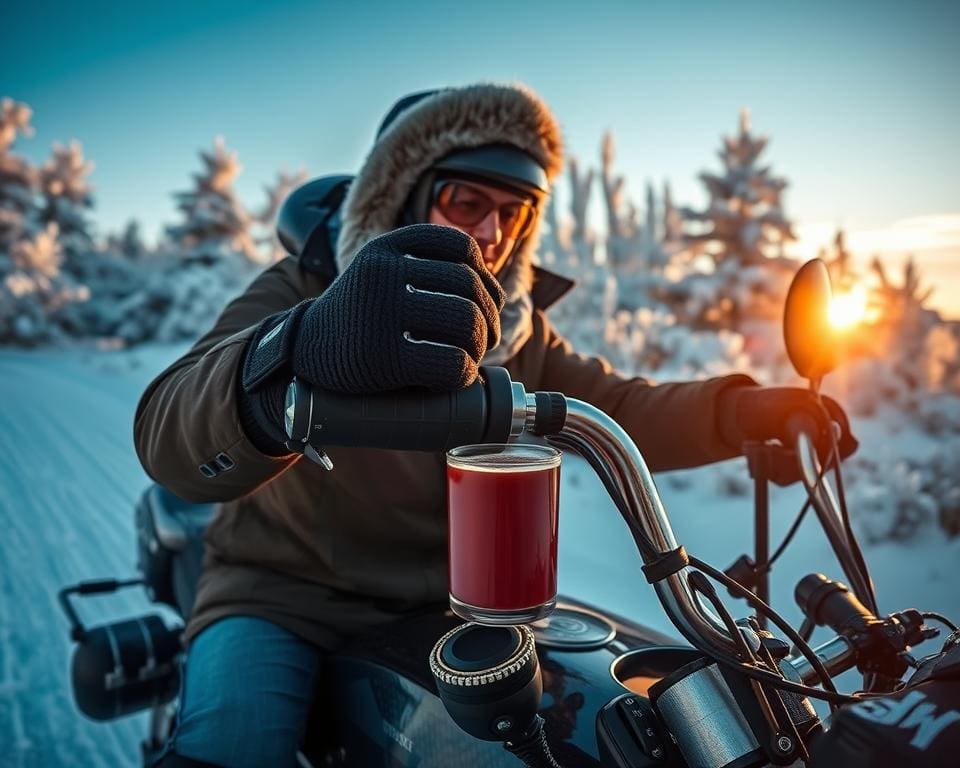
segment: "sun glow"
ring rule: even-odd
[[[832,327],[839,330],[848,329],[863,322],[867,315],[867,293],[864,288],[857,286],[847,292],[835,294],[831,300],[828,312],[829,320]]]

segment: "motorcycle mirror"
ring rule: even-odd
[[[828,270],[822,259],[814,258],[803,265],[793,278],[786,297],[783,326],[786,350],[791,363],[801,377],[817,382],[836,366],[836,349],[835,338],[829,320],[829,309],[832,296],[832,288]]]

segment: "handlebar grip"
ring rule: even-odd
[[[824,574],[809,574],[797,584],[795,591],[795,599],[804,614],[818,625],[827,626],[839,634],[864,627],[876,618],[844,584],[828,579]]]
[[[116,579],[112,578],[108,579],[82,582],[77,585],[77,593],[83,595],[89,595],[115,591],[121,586],[121,582]]]
[[[509,439],[513,407],[512,386],[508,372],[501,368],[483,368],[481,377],[466,389],[449,392],[434,392],[418,389],[363,396],[332,393],[318,389],[310,389],[309,440],[319,446],[367,447],[394,450],[439,451],[465,444],[487,442],[505,442]]]

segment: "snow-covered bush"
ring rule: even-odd
[[[925,393],[923,397],[918,399],[916,403],[916,420],[923,431],[932,436],[941,437],[952,436],[955,441],[960,437],[960,398],[955,395],[940,393]]]
[[[744,337],[732,331],[699,332],[678,323],[673,315],[663,310],[642,308],[632,312],[621,310],[607,320],[604,336],[604,352],[624,370],[631,373],[667,374],[672,378],[692,378],[727,373],[733,370],[741,370],[749,366],[749,361],[743,353]]]
[[[920,528],[936,520],[938,507],[935,498],[925,490],[924,473],[905,460],[900,459],[875,469],[870,475],[859,477],[849,490],[847,502],[859,533],[870,543],[888,540],[907,540],[913,537]]]
[[[893,361],[870,357],[844,361],[840,367],[830,375],[827,382],[830,388],[831,393],[843,402],[852,415],[866,417],[874,417],[884,404],[900,404],[901,410],[908,410],[914,407],[910,395],[911,388],[900,376]]]
[[[951,444],[935,455],[929,464],[929,474],[928,485],[931,494],[937,503],[937,518],[940,528],[951,537],[960,535],[960,441],[954,440]]]
[[[946,442],[937,442],[929,454],[919,457],[892,450],[878,456],[865,456],[855,459],[847,498],[851,516],[857,528],[869,541],[902,540],[911,538],[923,528],[935,524],[951,537],[960,534],[960,441],[954,439]],[[912,445],[907,437],[903,442],[904,446]]]
[[[166,262],[165,267],[159,264],[149,271],[141,271],[143,286],[116,304],[109,317],[110,335],[122,340],[127,345],[151,341],[167,342],[196,338],[209,329],[228,302],[242,291],[254,274],[254,270],[235,263],[232,252],[226,252],[223,259],[211,263],[191,262],[184,264],[178,259],[157,259]]]

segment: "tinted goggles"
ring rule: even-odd
[[[530,199],[522,199],[498,204],[481,189],[467,182],[447,179],[439,181],[433,187],[433,204],[448,221],[459,227],[473,227],[479,224],[496,208],[498,215],[499,227],[504,238],[520,239],[529,235],[536,218],[536,207]]]

